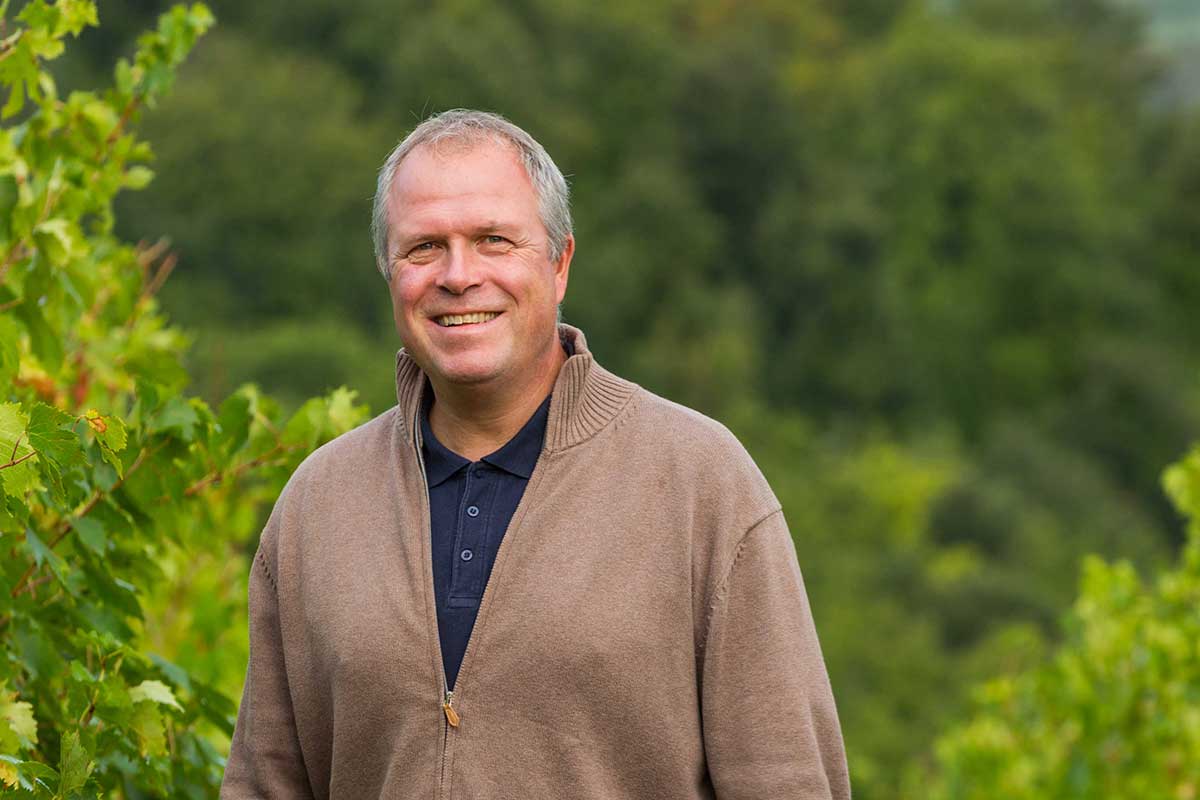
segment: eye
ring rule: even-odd
[[[484,237],[485,243],[492,244],[500,244],[509,241],[504,237],[500,235],[492,234]]]
[[[425,241],[417,244],[410,249],[405,255],[406,259],[424,262],[432,258],[438,245],[433,241]]]

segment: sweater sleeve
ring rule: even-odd
[[[269,569],[264,551],[267,537],[264,533],[264,540],[256,554],[249,578],[248,610],[250,648],[244,688],[220,794],[221,800],[256,800],[313,798],[298,738],[284,661],[276,582]]]
[[[709,605],[701,674],[701,695],[704,744],[710,775],[718,800],[759,798],[848,800],[850,791],[845,753],[831,689],[793,545],[782,512],[777,510],[750,529],[743,537],[727,573]]]

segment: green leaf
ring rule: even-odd
[[[136,703],[130,722],[130,726],[137,736],[139,741],[140,751],[143,756],[152,755],[161,755],[165,753],[165,741],[163,721],[162,716],[156,705],[148,703]]]
[[[16,320],[9,316],[0,316],[0,386],[11,386],[19,370],[19,340],[21,333],[21,329]]]
[[[357,395],[357,391],[340,387],[331,394],[329,401],[329,417],[337,432],[346,432],[362,422],[365,416],[365,407],[353,405]]]
[[[109,449],[115,452],[119,452],[125,449],[127,442],[127,434],[126,427],[122,419],[115,415],[110,415],[105,418],[107,425],[105,430],[100,433],[99,437]]]
[[[45,544],[37,535],[32,528],[26,528],[26,542],[29,552],[34,556],[36,565],[39,567],[46,562],[60,582],[67,584],[66,577],[69,567],[65,560]]]
[[[45,255],[49,263],[55,266],[61,266],[68,262],[75,252],[75,245],[71,224],[65,219],[58,218],[47,220],[37,225],[34,229],[33,236],[36,247]]]
[[[61,738],[60,759],[58,770],[61,777],[59,789],[59,794],[64,797],[68,797],[84,786],[95,765],[90,759],[90,755],[81,742],[78,731],[71,730]]]
[[[139,190],[147,186],[151,182],[154,177],[154,172],[150,169],[144,166],[132,166],[126,173],[123,184],[126,188],[133,190]]]
[[[92,517],[74,518],[71,523],[81,542],[90,550],[99,556],[104,557],[107,552],[108,541],[103,524],[98,520]]]
[[[251,405],[250,398],[240,391],[228,397],[221,405],[218,418],[220,433],[220,441],[228,454],[235,452],[244,444],[249,433],[251,418]]]
[[[156,415],[150,430],[155,431],[161,431],[176,430],[182,440],[189,442],[194,439],[194,428],[198,421],[198,417],[196,411],[187,399],[176,396],[170,399]]]
[[[0,404],[0,455],[3,459],[0,463],[5,463],[15,456],[20,456],[21,452],[14,452],[14,447],[20,441],[26,441],[25,433],[29,423],[29,418],[21,409],[21,405],[11,402]]]
[[[35,404],[31,410],[28,434],[31,444],[39,453],[39,457],[49,457],[63,466],[71,466],[85,462],[84,452],[79,437],[72,428],[76,422],[75,418],[56,408],[40,402]]]
[[[0,481],[5,493],[19,499],[24,497],[25,493],[39,485],[37,472],[33,447],[29,443],[26,433],[28,417],[16,403],[0,404]]]
[[[143,680],[141,683],[129,690],[130,696],[134,702],[149,701],[163,705],[168,705],[178,710],[183,710],[176,700],[170,687],[158,680]]]
[[[33,353],[47,370],[54,371],[60,367],[63,359],[62,337],[47,321],[39,306],[39,298],[31,295],[13,309],[14,315],[21,320],[29,334]]]

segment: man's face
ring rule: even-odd
[[[536,193],[513,147],[487,139],[473,144],[450,143],[440,149],[420,146],[406,156],[397,170],[389,197],[390,228],[388,242],[391,273],[390,288],[397,331],[408,351],[436,385],[444,383],[502,385],[538,380],[546,366],[555,362],[557,306],[565,294],[573,240],[557,262],[551,261],[547,233],[539,217]]]

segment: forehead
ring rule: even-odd
[[[537,215],[536,193],[514,147],[504,142],[485,140],[476,142],[453,141],[419,146],[407,155],[397,168],[388,197],[390,218],[396,231],[427,227],[432,224],[454,225],[471,221],[475,218],[505,217],[516,223]]]

